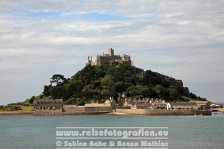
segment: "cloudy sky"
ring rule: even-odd
[[[59,73],[69,77],[85,66],[85,61],[89,55],[95,56],[99,53],[101,53],[112,47],[118,55],[124,53],[131,55],[135,66],[155,71],[183,80],[185,86],[189,87],[191,91],[202,97],[205,97],[211,101],[224,102],[224,13],[224,0],[116,0],[13,0],[0,0],[0,104],[5,104],[18,101],[22,101],[30,97],[41,93],[44,84],[48,84],[51,77],[54,73]]]

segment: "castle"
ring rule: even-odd
[[[88,55],[88,59],[86,65],[92,65],[90,66],[96,65],[111,64],[116,64],[114,65],[121,64],[125,64],[130,66],[132,65],[131,58],[130,56],[125,54],[121,55],[114,55],[114,49],[110,48],[106,54],[103,53],[103,55],[98,55],[95,61],[92,60],[92,55],[90,58]]]

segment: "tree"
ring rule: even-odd
[[[33,103],[35,99],[35,96],[32,96],[29,101],[30,104],[34,104]]]
[[[56,75],[53,75],[50,81],[51,85],[55,84],[56,86],[60,84],[63,84],[66,80],[66,79],[63,75],[59,74],[54,74]]]
[[[109,75],[105,75],[102,79],[101,77],[101,81],[99,82],[101,82],[101,86],[104,88],[108,88],[112,80],[110,76]]]
[[[47,86],[49,85],[45,85],[44,88],[43,95],[46,96],[50,96],[50,91],[51,85]]]
[[[168,88],[169,97],[168,100],[170,101],[177,100],[179,97],[180,96],[177,90],[178,89],[176,89],[172,87],[170,88]]]
[[[162,98],[166,100],[172,101],[180,99],[180,101],[182,96],[191,99],[202,99],[189,91],[188,88],[183,87],[183,83],[180,81],[170,77],[149,70],[145,70],[134,67],[130,67],[123,65],[115,65],[117,66],[109,65],[101,65],[99,66],[87,66],[69,79],[65,79],[64,75],[57,74],[53,75],[50,81],[51,85],[44,86],[43,96],[49,96],[52,98],[62,98],[69,103],[72,103],[76,101],[76,99],[87,102],[90,100],[104,100],[110,97],[114,97],[115,101],[119,97],[124,93],[125,93],[127,97],[137,97]]]

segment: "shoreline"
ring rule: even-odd
[[[223,112],[224,114],[224,108],[218,108],[218,110],[217,108],[218,112]]]
[[[164,114],[166,113],[160,114],[156,113],[152,114],[140,113],[134,113],[118,112],[120,111],[114,112],[101,112],[103,113],[99,112],[95,113],[96,112],[80,113],[66,113],[56,114],[42,115],[40,114],[36,115],[34,111],[0,111],[0,116],[18,116],[23,115],[40,116],[58,116],[75,115],[100,115],[117,116],[186,116],[193,115],[197,116],[198,115],[202,115],[200,114],[185,114],[179,113],[173,114],[175,113],[169,114]],[[202,116],[204,116],[208,115],[206,114],[204,115]],[[224,113],[223,111],[222,113]]]
[[[21,111],[0,111],[0,116],[8,116],[13,115],[11,116],[16,115],[33,115],[34,112],[32,111],[25,111],[27,112]]]

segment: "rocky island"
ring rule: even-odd
[[[66,78],[60,74],[53,75],[49,85],[45,85],[42,93],[38,96],[34,96],[20,104],[27,106],[34,106],[33,108],[34,114],[39,115],[76,114],[95,114],[99,113],[130,114],[164,115],[184,115],[207,114],[211,114],[210,109],[211,102],[190,92],[188,88],[184,86],[182,81],[150,70],[143,70],[132,65],[131,56],[125,54],[121,55],[114,55],[114,49],[110,48],[107,53],[97,56],[95,62],[92,57],[88,57],[85,67],[70,78]]]

